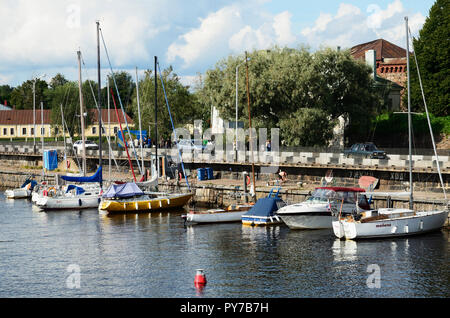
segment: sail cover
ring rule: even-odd
[[[144,194],[144,192],[134,183],[125,183],[123,184],[111,185],[109,188],[103,195],[104,198],[126,198]]]
[[[94,175],[86,177],[66,176],[61,176],[62,179],[67,181],[74,182],[101,182],[102,180],[102,166],[99,166],[99,167]]]
[[[80,187],[73,185],[69,185],[66,191],[67,194],[70,190],[76,189],[76,195],[79,195],[85,192],[85,190],[81,187]]]

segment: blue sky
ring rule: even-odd
[[[58,71],[71,80],[77,80],[77,67],[76,50],[81,49],[86,64],[82,77],[96,80],[96,30],[95,21],[99,19],[114,71],[125,70],[134,73],[134,68],[138,67],[141,73],[146,69],[153,69],[153,56],[158,56],[162,69],[170,65],[186,84],[193,83],[197,74],[203,73],[229,54],[243,54],[245,50],[264,49],[274,45],[292,47],[307,45],[313,50],[324,46],[345,48],[379,38],[383,38],[405,48],[404,16],[408,16],[412,34],[418,34],[435,0],[383,0],[379,1],[353,0],[332,1],[328,0],[305,1],[301,0],[248,0],[244,1],[208,0],[127,0],[107,0],[103,1],[85,0],[39,0],[35,1],[21,0],[0,0],[0,20],[2,24],[2,39],[0,43],[0,84],[19,85],[26,80],[41,75],[48,82]],[[109,71],[105,55],[102,47],[102,79]]]

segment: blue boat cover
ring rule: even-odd
[[[31,183],[30,190],[34,190],[33,189],[35,185],[36,187],[37,183],[36,181],[31,179],[27,179],[21,187],[22,188],[23,188],[29,184],[30,183]]]
[[[111,185],[108,189],[103,195],[104,198],[126,198],[144,194],[144,192],[134,183],[123,183],[125,184],[114,185],[116,184]]]
[[[94,175],[86,177],[65,176],[61,176],[62,179],[67,181],[74,182],[101,182],[102,180],[102,166],[99,166],[99,167]]]
[[[67,194],[70,190],[75,189],[76,189],[76,195],[79,195],[85,192],[85,190],[81,187],[74,185],[69,185],[66,191]]]
[[[277,202],[282,200],[278,197],[266,197],[258,200],[252,208],[243,215],[244,217],[247,216],[261,216],[265,217],[274,215],[274,212],[278,210]]]

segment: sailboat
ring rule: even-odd
[[[408,123],[409,145],[409,175],[410,177],[409,208],[381,208],[377,210],[358,212],[354,215],[349,215],[344,218],[339,216],[333,223],[333,228],[335,235],[339,238],[353,239],[376,238],[397,237],[421,234],[439,230],[444,226],[448,216],[448,205],[442,209],[438,209],[429,211],[418,211],[414,209],[413,204],[412,156],[411,148],[411,116],[410,93],[410,80],[408,26],[408,20],[405,16],[406,30],[406,43],[407,47],[406,51],[407,59],[408,85],[407,89],[408,95]],[[440,178],[446,200],[445,190],[439,166],[439,161],[437,160],[438,173]],[[437,157],[436,149],[431,128],[429,124],[433,146]],[[429,115],[425,102],[425,109],[429,123]],[[421,82],[419,73],[419,81]]]
[[[101,200],[102,188],[103,181],[102,174],[102,150],[101,145],[102,121],[102,117],[100,105],[101,88],[100,83],[100,71],[99,32],[99,23],[97,22],[98,70],[98,83],[99,87],[97,108],[98,106],[99,136],[99,166],[94,175],[85,177],[86,169],[85,146],[83,112],[83,97],[81,87],[82,83],[81,76],[81,51],[76,52],[78,56],[79,76],[80,112],[81,127],[83,151],[82,152],[83,160],[82,164],[83,176],[60,176],[63,180],[77,183],[77,185],[71,184],[60,189],[53,187],[48,189],[44,189],[40,195],[33,199],[36,206],[43,210],[78,209],[97,208]]]

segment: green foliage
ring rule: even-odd
[[[202,108],[196,97],[180,82],[180,78],[173,71],[170,67],[162,71],[164,86],[170,108],[173,121],[176,128],[186,124],[193,124],[195,120],[203,120],[209,109]],[[147,70],[143,79],[139,80],[139,86],[141,121],[142,129],[147,129],[150,127],[152,139],[155,139],[155,99],[154,72]],[[166,102],[160,78],[160,74],[158,74],[157,83],[157,113],[158,139],[166,139],[170,138],[172,131],[172,127]],[[135,117],[135,129],[138,129],[138,108],[136,94],[136,89],[133,94],[131,107]]]
[[[294,49],[274,47],[270,50],[253,51],[249,53],[248,70],[252,126],[269,128],[278,127],[292,127],[294,118],[307,118],[305,111],[299,109],[320,109],[324,118],[333,119],[343,116],[350,121],[350,130],[354,133],[366,132],[370,118],[380,106],[383,99],[375,88],[370,77],[370,67],[352,58],[349,51],[337,51],[330,49],[323,49],[311,54],[307,48]],[[246,73],[245,56],[230,56],[218,63],[214,69],[207,71],[198,97],[203,105],[216,105],[224,119],[235,120],[236,85],[236,67],[239,66],[238,79],[238,119],[248,124],[248,104],[246,88]],[[317,143],[314,137],[309,140],[302,139],[298,130],[285,130],[281,129],[281,138],[296,144],[301,141],[304,145]],[[310,112],[311,116],[318,112]],[[327,126],[322,127],[327,131]]]
[[[291,146],[305,146],[309,147],[318,146],[326,146],[328,142],[333,136],[333,128],[336,122],[335,120],[331,120],[324,110],[316,108],[300,108],[287,118],[280,119],[280,130],[286,132],[291,132],[283,135],[287,144]]]
[[[15,106],[16,109],[33,109],[33,85],[34,79],[23,82],[23,84],[13,89],[11,93],[11,105]],[[45,92],[48,87],[47,83],[43,80],[39,79],[36,79],[35,86],[35,105],[36,109],[40,109],[40,103],[43,102],[44,108],[48,108],[48,101],[45,95]]]
[[[4,104],[6,100],[8,105],[9,105],[12,91],[13,91],[13,88],[8,85],[0,85],[0,103],[3,104]]]
[[[419,37],[413,40],[414,49],[418,63],[426,100],[429,112],[437,116],[446,116],[450,115],[450,45],[449,41],[450,37],[450,0],[436,0],[430,11],[423,27],[419,33]],[[410,64],[411,106],[413,111],[424,112],[424,106],[420,88],[415,59],[411,55]]]

